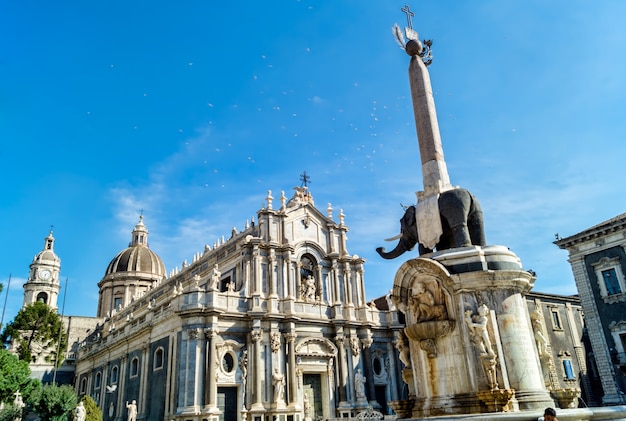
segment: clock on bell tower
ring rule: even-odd
[[[60,259],[54,252],[54,238],[50,229],[49,235],[44,239],[44,248],[34,257],[30,266],[30,270],[28,279],[24,286],[24,298],[23,307],[38,301],[43,302],[53,309],[57,309],[57,301],[60,288],[59,278],[60,268]]]

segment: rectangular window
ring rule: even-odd
[[[571,360],[563,360],[563,365],[565,373],[566,379],[570,380],[574,380],[575,378],[571,362]]]
[[[114,299],[114,305],[113,309],[118,310],[121,308],[122,304],[122,299],[121,297],[117,297],[115,298]]]
[[[552,316],[553,328],[556,329],[562,329],[562,327],[558,310],[554,309],[551,312]]]
[[[621,289],[619,283],[616,271],[614,268],[610,268],[610,269],[602,271],[602,274],[606,289],[608,295],[613,295],[621,293]]]

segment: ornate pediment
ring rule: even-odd
[[[297,343],[295,350],[297,356],[311,356],[318,357],[322,356],[327,357],[333,357],[337,355],[337,349],[334,344],[330,341],[324,338],[306,338]]]

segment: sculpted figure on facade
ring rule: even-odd
[[[537,349],[539,356],[543,356],[546,354],[547,344],[547,340],[543,333],[543,323],[541,319],[541,314],[539,310],[535,309],[531,314],[531,320]]]
[[[86,411],[83,403],[82,401],[78,403],[78,404],[74,411],[74,421],[85,421],[86,415]]]
[[[284,375],[279,372],[276,367],[272,376],[273,385],[274,389],[274,403],[284,402],[284,392],[285,380]]]
[[[481,356],[486,356],[495,357],[495,353],[493,351],[487,328],[489,309],[485,304],[481,304],[477,310],[478,314],[472,316],[472,310],[465,310],[465,321],[469,329],[472,341],[478,350]]]
[[[305,419],[310,417],[311,405],[308,397],[306,393],[304,393],[303,400],[304,413]]]
[[[398,334],[395,343],[396,348],[399,352],[399,357],[401,361],[405,366],[405,367],[410,368],[411,366],[410,353],[410,349],[409,344],[402,334]]]
[[[315,278],[311,275],[308,275],[303,281],[301,287],[301,298],[305,301],[311,303],[315,302],[316,288]]]
[[[419,282],[414,285],[413,294],[409,299],[409,305],[417,322],[424,322],[434,320],[445,320],[447,317],[447,312],[440,287],[436,282]]]
[[[280,351],[281,345],[281,337],[279,332],[273,332],[270,337],[270,345],[273,353],[276,353]]]
[[[357,400],[361,400],[366,399],[365,390],[365,386],[366,380],[365,376],[362,375],[361,370],[359,368],[355,374],[354,382],[355,384],[355,391],[357,399]]]
[[[218,288],[220,279],[221,277],[221,273],[218,268],[217,262],[212,270],[211,277],[211,287],[214,291]]]
[[[354,337],[351,337],[350,339],[350,343],[352,354],[352,355],[356,357],[357,356],[360,354],[360,349],[359,342],[358,338]]]
[[[127,421],[136,421],[137,411],[137,409],[136,400],[134,400],[129,404],[127,400],[126,402],[126,406],[128,410],[128,412]]]

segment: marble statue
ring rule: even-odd
[[[304,281],[302,287],[302,297],[305,301],[310,303],[315,302],[315,295],[316,291],[315,278],[309,274]]]
[[[134,400],[129,404],[127,400],[126,402],[126,406],[128,410],[128,412],[127,421],[136,421],[137,413],[137,409],[136,400]]]
[[[366,380],[365,376],[362,375],[361,370],[359,368],[355,374],[355,380],[354,378],[355,385],[355,389],[357,400],[361,400],[366,399],[365,390],[365,386]]]
[[[218,268],[218,264],[216,263],[212,271],[211,276],[211,288],[215,290],[216,289],[218,288],[220,279],[221,277],[221,273]]]
[[[85,421],[86,415],[86,410],[82,401],[78,403],[78,404],[74,411],[74,421]]]
[[[481,304],[477,309],[478,314],[473,316],[471,310],[465,310],[465,320],[470,332],[472,339],[481,356],[487,356],[495,357],[495,353],[493,351],[487,328],[489,309],[485,304]]]
[[[284,393],[285,379],[283,374],[279,373],[278,368],[275,368],[272,378],[273,382],[274,392],[274,403],[284,402]]]

